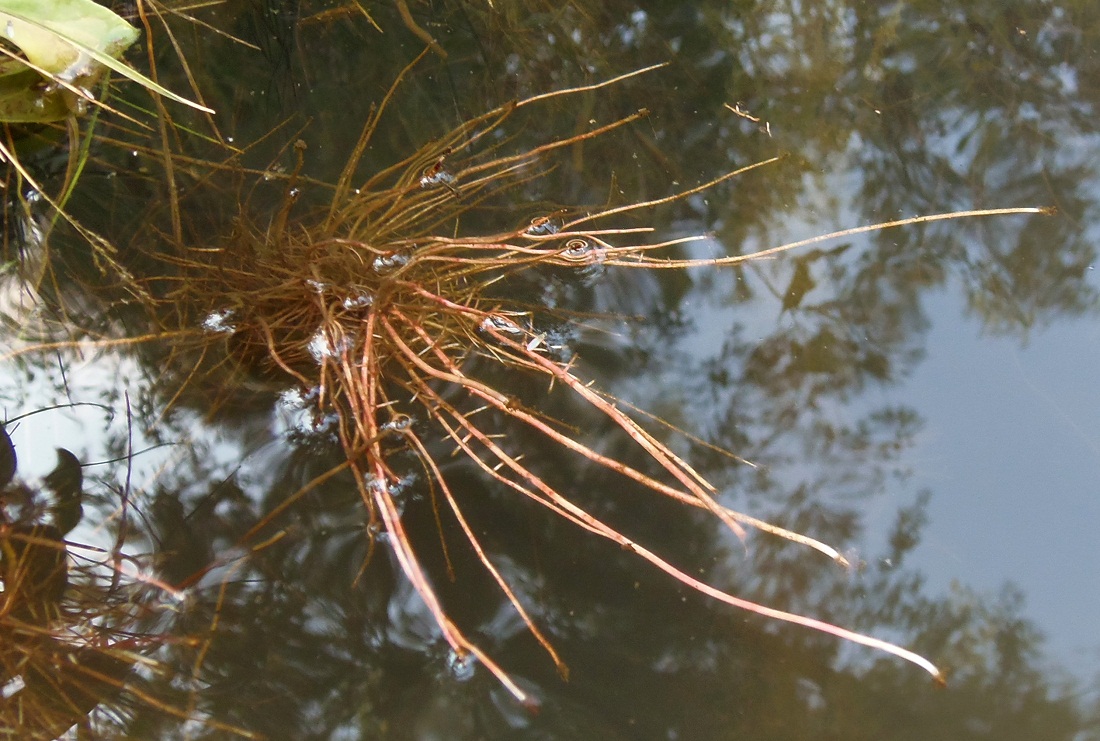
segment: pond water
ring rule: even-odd
[[[413,20],[448,56],[428,53],[397,87],[362,163],[362,176],[395,162],[468,119],[512,99],[605,80],[661,61],[668,66],[589,93],[552,101],[493,141],[506,154],[647,109],[640,122],[546,157],[547,173],[462,222],[472,235],[553,211],[662,198],[771,156],[780,161],[615,225],[653,227],[659,239],[706,235],[669,253],[699,258],[746,253],[854,226],[958,210],[1037,206],[1057,213],[945,220],[836,239],[735,266],[645,271],[607,266],[542,274],[523,286],[530,302],[576,313],[574,326],[544,318],[575,354],[578,375],[632,407],[657,415],[686,434],[638,418],[714,485],[723,504],[823,540],[847,554],[853,568],[758,534],[741,541],[712,517],[668,501],[521,429],[513,434],[534,468],[602,517],[683,569],[737,595],[872,634],[918,651],[946,671],[946,689],[899,659],[708,600],[626,551],[525,502],[466,460],[448,459],[444,472],[493,559],[570,669],[566,682],[447,521],[441,526],[456,579],[449,581],[426,478],[411,461],[402,517],[449,614],[534,700],[525,708],[478,662],[452,653],[382,537],[369,545],[366,513],[351,482],[335,476],[282,514],[260,549],[240,538],[264,515],[344,455],[281,378],[220,372],[217,359],[172,355],[172,340],[95,345],[94,337],[137,338],[151,331],[142,309],[86,259],[51,248],[58,282],[32,301],[6,271],[0,399],[7,417],[69,401],[103,405],[52,409],[9,426],[23,478],[46,474],[60,445],[85,462],[85,519],[68,540],[110,548],[118,537],[120,491],[128,493],[135,564],[182,589],[160,597],[153,624],[195,643],[165,638],[132,682],[158,704],[124,696],[92,713],[93,738],[234,738],[234,728],[275,739],[828,739],[1100,739],[1100,545],[1100,282],[1094,269],[1100,232],[1100,15],[1089,2],[810,2],[793,4],[702,2],[410,3]],[[256,173],[247,207],[273,219],[280,194],[263,183],[295,167],[289,141],[304,139],[304,204],[323,202],[369,115],[424,43],[391,5],[261,1],[199,12],[209,27],[176,20],[170,25],[219,127]],[[130,271],[151,270],[153,246],[129,242],[158,192],[156,156],[101,140],[70,206],[81,222],[116,242]],[[653,469],[605,418],[534,381],[516,391],[598,450]],[[238,205],[180,164],[181,189],[201,193],[183,219],[192,233],[227,223]],[[188,89],[163,30],[154,30],[159,71],[171,88]],[[81,345],[12,357],[44,336]],[[104,127],[99,134],[137,141],[141,130]],[[189,140],[179,148],[198,158],[217,150]],[[57,182],[56,159],[42,158],[43,177]],[[214,229],[209,247],[229,241]]]

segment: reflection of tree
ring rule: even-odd
[[[934,286],[953,273],[964,279],[972,308],[991,330],[1022,332],[1061,313],[1091,310],[1097,300],[1082,278],[1095,253],[1082,230],[1096,209],[1090,196],[1093,171],[1081,149],[1096,132],[1093,46],[1097,35],[1096,21],[1085,12],[1031,2],[969,4],[964,10],[936,0],[916,3],[877,4],[826,2],[784,8],[652,2],[594,14],[567,11],[543,18],[559,41],[543,53],[533,33],[522,36],[537,47],[519,58],[519,70],[536,74],[547,54],[556,56],[559,76],[584,65],[624,67],[671,57],[676,61],[660,85],[676,95],[653,95],[642,81],[630,94],[654,110],[652,129],[640,134],[658,148],[675,147],[676,156],[647,161],[662,171],[670,160],[705,173],[786,150],[823,164],[773,168],[766,184],[736,189],[738,219],[724,214],[726,199],[715,196],[706,211],[727,246],[775,243],[764,226],[789,209],[802,209],[798,196],[808,184],[827,183],[822,173],[851,173],[860,183],[857,203],[828,203],[851,208],[866,221],[908,214],[1008,204],[1055,204],[1065,217],[1030,221],[1023,229],[1017,219],[882,234],[869,263],[897,281],[918,272]],[[594,168],[585,177],[599,177],[611,169],[637,193],[638,186],[660,187],[636,167],[611,159],[609,168]],[[771,126],[770,138],[722,106],[736,103]],[[502,32],[485,58],[493,61],[505,55]],[[653,149],[641,145],[627,156],[646,158]]]
[[[1058,678],[1043,673],[1036,630],[1021,616],[1021,597],[1010,589],[990,599],[962,590],[939,600],[923,596],[921,576],[904,568],[904,555],[919,543],[922,503],[900,517],[888,554],[893,566],[874,565],[857,577],[771,552],[763,542],[754,543],[751,557],[725,580],[752,590],[788,582],[787,599],[815,612],[865,629],[894,629],[951,663],[952,685],[943,691],[894,661],[854,656],[832,640],[789,629],[775,629],[682,592],[626,554],[538,513],[518,513],[511,497],[486,496],[471,480],[459,488],[475,501],[472,520],[494,528],[490,552],[537,611],[572,667],[572,681],[562,683],[465,553],[451,551],[458,582],[439,585],[455,619],[480,626],[485,638],[543,704],[537,716],[513,705],[485,674],[452,667],[436,647],[438,637],[412,591],[392,585],[392,568],[380,551],[362,574],[358,573],[368,546],[355,520],[362,516],[344,494],[348,482],[332,482],[308,505],[272,525],[286,536],[191,589],[178,620],[197,640],[162,657],[184,677],[199,667],[196,683],[174,700],[182,708],[193,696],[198,713],[276,737],[318,738],[445,733],[456,739],[520,737],[667,738],[807,737],[902,738],[931,731],[950,738],[1029,739],[1040,726],[1046,739],[1070,739],[1085,725]],[[670,511],[630,508],[645,492],[613,492],[615,483],[597,471],[583,481],[639,533],[663,533],[662,548],[679,562],[711,567],[744,559],[715,542],[701,518],[670,517]],[[265,467],[245,493],[253,500],[279,501],[284,482],[307,478],[320,467],[284,444],[273,457],[286,463]],[[207,520],[208,539],[197,549],[225,552],[227,543],[215,534],[238,532],[254,515],[241,511]],[[434,520],[428,500],[411,492],[405,516],[430,550]],[[164,718],[140,710],[131,730],[152,738],[167,732]],[[452,472],[460,483],[469,473],[460,468]],[[802,563],[801,578],[789,571]]]
[[[1092,135],[1091,102],[1065,94],[1063,79],[1095,79],[1087,46],[1096,24],[1072,23],[1036,4],[986,4],[949,12],[929,2],[896,7],[825,2],[789,15],[741,4],[664,2],[587,12],[545,4],[536,15],[513,17],[476,4],[444,15],[440,36],[453,58],[413,79],[385,141],[396,149],[422,143],[460,118],[495,104],[502,67],[517,66],[516,92],[587,82],[586,65],[615,72],[676,54],[659,91],[635,85],[554,113],[541,124],[565,131],[616,108],[652,107],[635,146],[599,151],[587,144],[530,193],[532,199],[600,203],[612,181],[631,197],[667,193],[671,177],[687,182],[785,148],[859,175],[859,203],[845,205],[862,221],[963,206],[1054,202],[1073,217],[917,229],[811,252],[729,276],[647,279],[608,274],[583,286],[558,285],[567,308],[649,310],[655,322],[631,329],[631,348],[577,342],[583,359],[626,397],[759,464],[750,469],[704,450],[692,450],[698,465],[726,490],[743,490],[757,512],[845,547],[859,538],[866,503],[890,477],[905,478],[904,453],[922,421],[908,408],[845,409],[866,390],[901,379],[922,356],[924,294],[956,275],[965,283],[971,306],[990,328],[1014,333],[1095,306],[1082,275],[1094,255],[1083,228],[1093,212],[1085,167],[1056,154],[1065,138]],[[369,545],[348,482],[334,481],[272,525],[280,539],[188,587],[179,629],[199,642],[166,647],[160,687],[173,704],[276,737],[417,737],[433,730],[453,737],[830,738],[1070,738],[1086,724],[1057,678],[1042,672],[1038,638],[1015,594],[926,596],[920,574],[904,569],[903,558],[919,542],[925,498],[902,512],[883,558],[853,577],[759,537],[747,557],[698,519],[547,451],[539,469],[575,482],[609,518],[739,593],[864,629],[892,631],[953,666],[952,687],[939,693],[905,667],[847,653],[834,640],[769,627],[683,594],[626,555],[523,508],[456,464],[453,472],[492,549],[574,669],[571,683],[562,684],[461,552],[451,553],[459,580],[448,587],[426,493],[412,490],[405,509],[456,621],[477,626],[544,701],[538,717],[513,707],[479,674],[464,683],[462,666],[449,675],[422,614],[393,578],[382,547],[360,576]],[[331,463],[323,434],[272,443],[228,480],[200,443],[147,507],[167,578],[179,584],[233,550],[240,533]],[[408,60],[388,43],[343,43],[364,33],[345,22],[297,28],[312,63],[314,89],[293,99],[303,116],[317,111],[306,169],[323,178],[338,170],[352,137],[334,117],[375,98],[347,99],[350,70],[369,69],[376,82]],[[777,223],[823,180],[795,157],[763,176],[667,211],[670,221],[711,228],[729,249],[771,241]],[[212,372],[193,381],[177,402],[180,420],[216,406],[205,428],[240,443],[270,440],[272,393],[223,388],[234,376]],[[197,54],[195,70],[232,115],[236,141],[259,139],[278,117],[246,116],[251,89],[269,89],[268,72],[242,49]],[[719,316],[729,327],[705,361],[681,348],[695,326]],[[738,322],[731,308],[765,302],[769,292],[784,322],[766,333]],[[171,721],[139,707],[130,735],[172,735]],[[144,356],[170,397],[191,369],[161,368],[165,354]],[[772,125],[773,139],[721,107],[736,102]],[[100,326],[122,314],[99,306],[88,324]]]

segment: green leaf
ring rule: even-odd
[[[113,58],[118,56],[138,38],[139,32],[116,14],[90,0],[0,0],[0,32],[7,41],[18,47],[32,64],[52,75],[57,75],[72,80],[87,63],[93,52]]]
[[[78,78],[95,78],[99,71],[95,65],[107,68],[169,99],[212,114],[211,109],[179,96],[121,62],[116,58],[139,37],[138,31],[111,11],[89,0],[0,0],[0,34],[24,53],[31,64],[60,82],[69,83]],[[9,61],[0,74],[10,74],[14,71]]]

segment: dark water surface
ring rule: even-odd
[[[535,441],[528,458],[580,501],[678,565],[736,594],[900,642],[945,668],[947,689],[900,660],[706,600],[618,548],[532,507],[457,458],[446,471],[491,555],[571,668],[566,682],[450,530],[456,582],[447,580],[423,475],[409,486],[404,517],[453,619],[539,701],[538,713],[519,706],[481,666],[455,658],[384,546],[366,565],[365,513],[350,482],[335,478],[285,516],[283,540],[209,575],[166,608],[178,633],[214,637],[197,673],[194,655],[166,648],[158,658],[175,671],[140,679],[194,719],[188,724],[138,703],[105,711],[107,737],[230,738],[196,721],[213,719],[277,739],[1100,739],[1100,545],[1100,282],[1096,276],[1100,146],[1100,9],[1088,2],[750,3],[506,3],[409,3],[414,16],[449,55],[425,57],[399,89],[364,160],[364,173],[399,159],[468,118],[513,98],[598,81],[662,61],[666,68],[545,107],[500,145],[516,150],[648,107],[650,115],[627,130],[562,152],[547,175],[516,192],[512,211],[471,217],[468,227],[574,207],[659,198],[772,155],[782,161],[621,225],[654,225],[660,238],[708,234],[681,254],[699,257],[740,254],[851,226],[961,209],[1053,205],[1058,214],[947,221],[821,243],[740,267],[649,272],[605,268],[545,279],[532,301],[633,319],[597,318],[566,334],[581,374],[624,401],[660,416],[699,440],[655,430],[718,488],[722,503],[827,541],[861,565],[849,572],[808,551],[751,535],[745,546],[710,518],[633,489],[605,470]],[[11,431],[23,475],[51,470],[57,444],[92,463],[165,442],[133,461],[134,552],[163,549],[159,572],[174,583],[228,550],[261,514],[342,458],[295,402],[289,385],[204,374],[172,400],[190,368],[164,366],[162,350],[122,349],[28,356],[4,363],[0,398],[7,416],[71,399],[110,406],[41,413]],[[260,48],[255,51],[185,23],[172,25],[221,128],[258,168],[294,164],[280,149],[297,135],[308,143],[303,174],[332,183],[391,80],[424,48],[389,4],[363,4],[381,32],[351,5],[255,2],[199,16]],[[90,226],[122,240],[155,161],[104,148],[72,206]],[[111,307],[90,266],[62,272],[77,323],[117,337],[146,331],[135,315]],[[69,539],[109,545],[125,465],[89,466],[85,521]],[[546,411],[575,422],[585,440],[605,451],[638,458],[600,416],[555,396]],[[31,310],[7,283],[3,309],[13,347]],[[176,90],[184,87],[169,47],[159,43],[162,73]],[[702,442],[727,449],[751,464],[720,455]]]

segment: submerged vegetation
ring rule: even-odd
[[[78,230],[95,243],[96,267],[108,278],[83,290],[116,307],[103,326],[83,326],[61,291],[43,298],[54,262],[32,270],[15,265],[40,301],[56,300],[57,320],[46,336],[0,355],[0,361],[83,348],[168,345],[147,362],[170,380],[158,417],[183,404],[193,385],[221,379],[215,385],[243,380],[287,393],[314,417],[313,438],[337,441],[341,460],[279,500],[234,535],[232,546],[172,576],[148,574],[151,558],[124,555],[125,524],[113,546],[66,574],[60,565],[75,549],[65,541],[72,527],[5,520],[3,526],[5,609],[0,611],[0,629],[14,648],[3,657],[6,682],[19,676],[27,689],[4,694],[29,697],[35,683],[53,693],[74,686],[87,697],[67,696],[59,710],[37,693],[0,721],[35,726],[50,738],[82,720],[106,695],[129,693],[129,704],[204,723],[213,729],[250,735],[204,716],[196,689],[184,701],[159,699],[140,687],[147,676],[190,661],[191,681],[199,683],[209,644],[191,634],[168,638],[161,601],[185,605],[190,590],[213,585],[218,601],[203,628],[215,635],[236,562],[278,545],[293,529],[285,520],[333,480],[349,480],[366,515],[360,531],[368,562],[376,547],[386,547],[460,663],[474,657],[523,705],[538,705],[518,680],[451,617],[437,583],[457,579],[451,549],[468,548],[564,677],[568,666],[532,610],[465,514],[479,494],[456,487],[448,471],[459,458],[478,471],[485,484],[516,493],[582,530],[618,545],[699,594],[770,618],[787,621],[881,650],[916,664],[941,682],[945,679],[932,661],[875,636],[733,595],[661,555],[663,543],[635,537],[571,489],[569,476],[552,475],[543,459],[563,453],[578,466],[596,466],[650,493],[709,515],[742,540],[751,528],[821,553],[844,569],[853,567],[836,547],[725,506],[720,491],[665,439],[671,428],[586,381],[583,359],[570,348],[569,336],[597,317],[547,300],[537,288],[549,275],[596,282],[609,271],[725,269],[808,245],[869,232],[960,218],[1043,212],[1038,208],[1001,208],[923,215],[853,228],[744,255],[697,256],[707,236],[667,236],[638,222],[645,214],[710,192],[771,159],[650,199],[552,208],[523,204],[525,188],[559,165],[565,154],[635,126],[649,114],[643,109],[598,123],[605,112],[597,110],[576,132],[562,137],[538,131],[540,110],[658,71],[659,64],[580,86],[557,87],[488,110],[389,164],[363,166],[414,60],[374,106],[334,185],[308,176],[308,128],[262,169],[243,165],[251,144],[231,142],[214,127],[200,138],[157,103],[155,120],[137,121],[130,129],[119,118],[91,134],[98,148],[132,152],[149,171],[143,174],[153,204],[142,212],[127,245],[115,245],[81,226]],[[429,499],[439,539],[411,532],[404,516],[411,489]],[[582,422],[546,410],[578,404],[619,435],[618,454],[604,440],[591,440]],[[6,433],[0,438],[0,485],[14,490],[14,448]],[[19,606],[32,602],[22,585],[28,578],[50,587],[50,596],[29,618]],[[19,248],[4,253],[14,265],[31,250]],[[409,28],[427,34],[399,3]],[[48,575],[18,576],[49,562]],[[131,505],[124,490],[116,506],[124,513]],[[122,570],[122,561],[141,563],[141,570]]]
[[[514,282],[536,269],[636,268],[649,269],[731,265],[788,249],[788,245],[754,255],[708,259],[669,259],[655,253],[702,237],[645,243],[649,228],[606,226],[615,217],[688,197],[743,173],[742,169],[668,198],[582,212],[538,214],[515,230],[463,237],[463,217],[538,175],[548,155],[637,121],[646,111],[517,153],[508,153],[494,136],[510,117],[544,101],[615,84],[617,80],[547,93],[503,106],[474,119],[355,186],[358,160],[386,107],[379,106],[336,185],[329,207],[310,219],[291,214],[300,186],[294,173],[287,178],[285,196],[266,226],[240,217],[227,244],[181,245],[165,259],[177,269],[161,298],[169,314],[189,306],[183,330],[200,322],[213,335],[225,335],[232,360],[270,365],[296,380],[320,420],[335,411],[336,434],[347,459],[278,505],[245,538],[258,537],[278,514],[344,468],[351,472],[361,500],[385,532],[404,573],[427,604],[446,641],[461,658],[472,653],[523,702],[528,696],[447,617],[403,525],[399,492],[410,474],[392,462],[393,450],[413,450],[440,517],[454,516],[471,548],[564,675],[567,667],[484,551],[442,469],[441,459],[460,452],[487,476],[584,529],[638,555],[687,585],[723,602],[870,645],[911,660],[942,681],[939,670],[922,657],[888,643],[812,619],[754,604],[699,581],[581,507],[565,490],[546,481],[523,460],[534,455],[512,443],[512,423],[525,426],[545,439],[662,495],[710,512],[741,537],[747,525],[819,550],[845,566],[847,560],[830,546],[721,506],[714,488],[666,445],[578,374],[574,355],[552,339],[554,315],[514,289]],[[662,470],[663,479],[603,453],[577,435],[568,421],[549,418],[498,380],[501,367],[551,391],[563,387],[606,417]],[[1006,209],[924,217],[864,228],[879,229],[927,220],[1035,212],[1039,209]],[[299,170],[306,144],[295,143]]]

